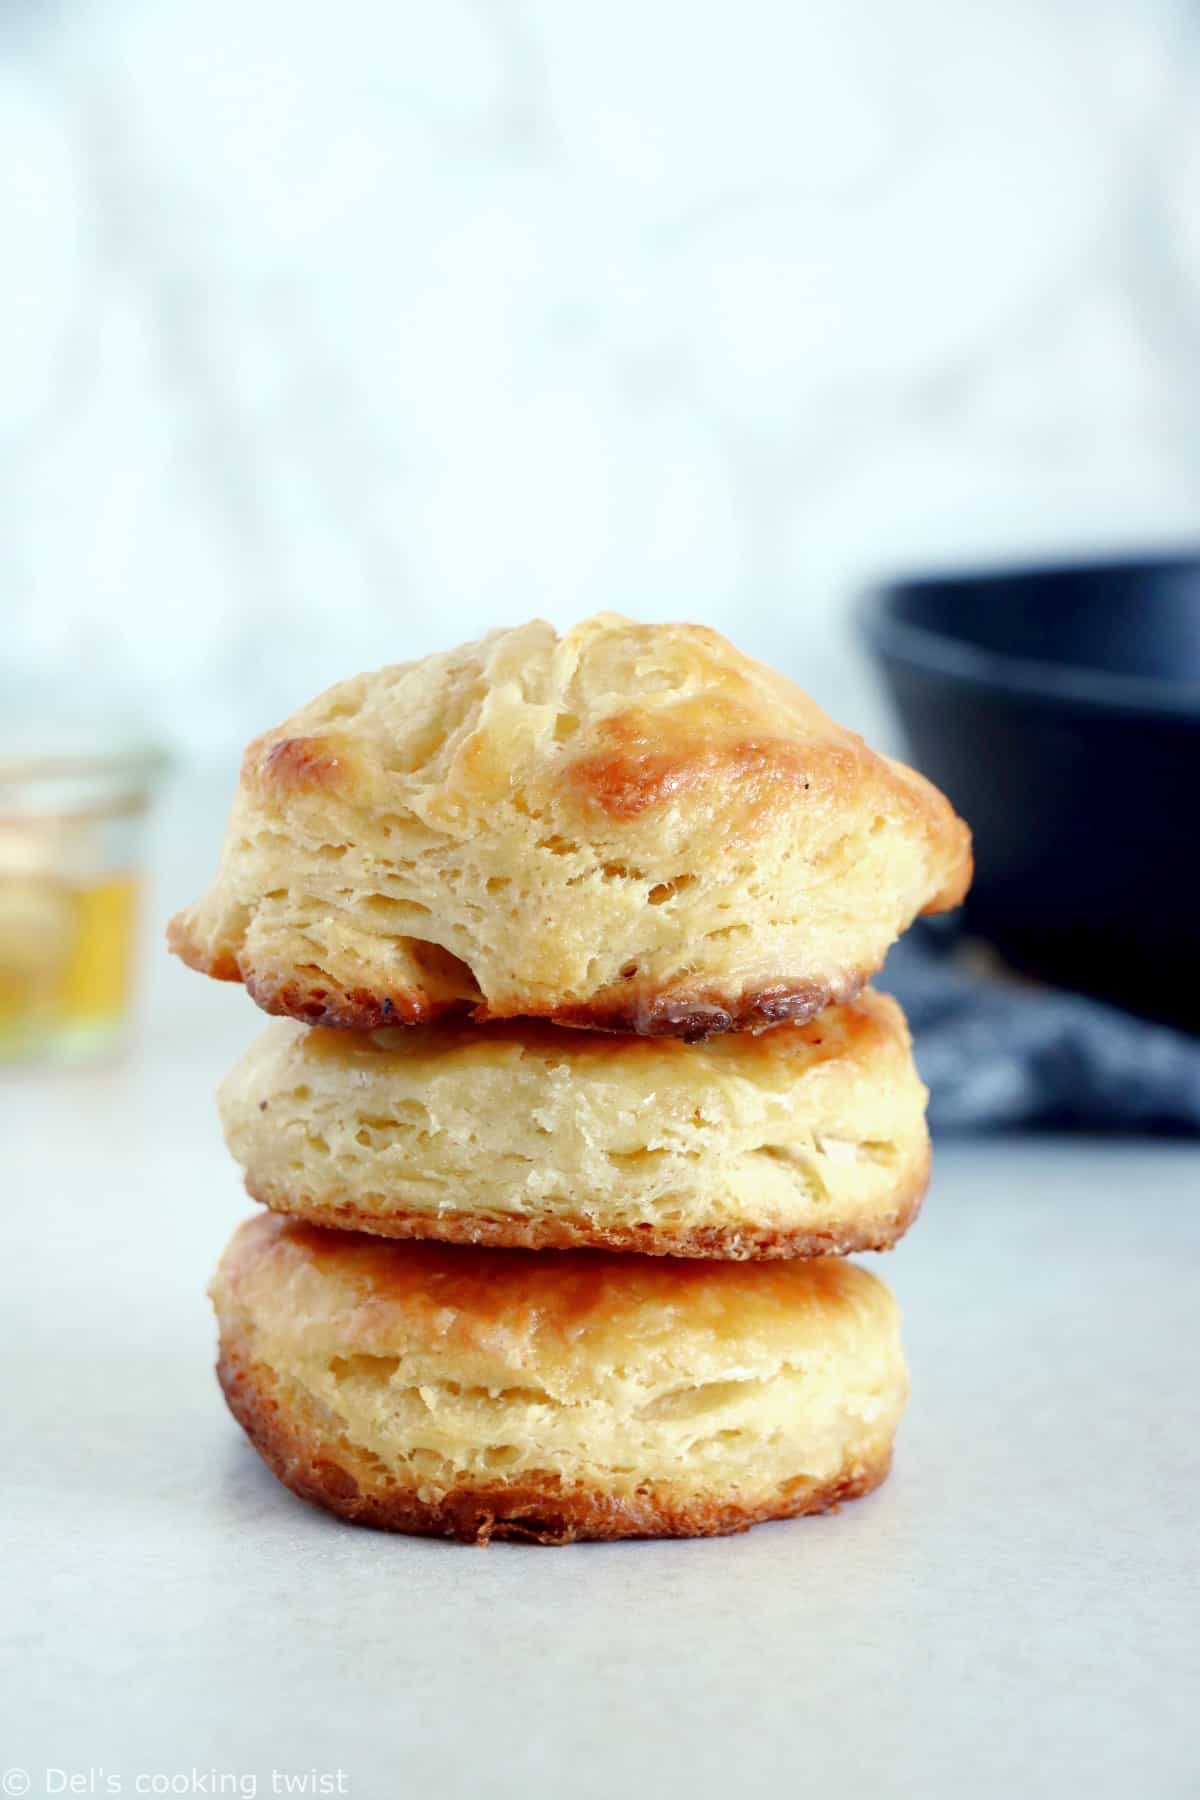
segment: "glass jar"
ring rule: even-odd
[[[119,747],[60,750],[36,754],[0,754],[0,1062],[82,1058],[110,1048],[123,1034],[130,1012],[148,807],[166,762],[164,752],[147,743]]]

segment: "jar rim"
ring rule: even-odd
[[[148,741],[143,744],[118,746],[110,750],[71,750],[0,754],[0,785],[33,784],[42,781],[110,781],[124,777],[146,788],[166,773],[173,759],[164,745]]]

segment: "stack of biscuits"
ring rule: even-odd
[[[211,1287],[220,1327],[219,1375],[231,1410],[273,1471],[295,1492],[349,1519],[403,1531],[540,1540],[710,1534],[826,1508],[883,1480],[908,1385],[891,1294],[845,1254],[891,1247],[914,1219],[929,1176],[925,1100],[900,1008],[864,983],[914,916],[957,904],[970,877],[969,833],[936,789],[837,726],[796,687],[699,626],[646,626],[606,613],[560,635],[541,622],[338,684],[247,749],[219,873],[205,898],[171,922],[171,947],[196,970],[243,984],[264,1011],[279,1016],[225,1081],[219,1102],[227,1141],[262,1212],[236,1232]]]

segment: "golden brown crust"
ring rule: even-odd
[[[851,1001],[862,991],[869,974],[856,972],[838,983],[776,982],[753,992],[723,996],[672,989],[655,992],[634,985],[604,990],[590,1003],[557,1008],[544,1015],[548,1022],[570,1028],[651,1037],[674,1037],[693,1043],[727,1031],[763,1030],[785,1022],[805,1023],[831,1005]],[[310,980],[303,969],[288,972],[250,973],[244,978],[247,991],[261,1009],[271,1015],[291,1017],[312,1025],[359,1031],[420,1024],[458,1016],[482,1023],[520,1015],[459,998],[441,1000],[398,987],[381,996],[366,989],[341,989],[316,970]],[[240,975],[221,974],[220,979],[241,979]],[[184,955],[192,968],[201,965]]]
[[[268,1213],[243,1220],[227,1249],[220,1270],[235,1285],[274,1294],[292,1278],[316,1272],[321,1299],[313,1307],[324,1323],[331,1304],[340,1322],[335,1337],[340,1340],[348,1324],[348,1312],[364,1304],[372,1333],[396,1331],[406,1345],[419,1339],[442,1360],[453,1314],[456,1345],[487,1338],[497,1327],[507,1348],[526,1336],[543,1347],[552,1340],[585,1346],[590,1356],[599,1356],[603,1342],[620,1341],[622,1361],[628,1358],[627,1336],[639,1333],[647,1306],[656,1318],[674,1308],[673,1341],[697,1326],[731,1332],[744,1350],[750,1319],[765,1321],[791,1352],[801,1330],[816,1332],[825,1350],[837,1325],[864,1307],[871,1318],[893,1306],[884,1284],[859,1265],[834,1257],[769,1262],[757,1268],[723,1258],[701,1266],[693,1260],[579,1250],[557,1253],[451,1247],[437,1242],[389,1242]],[[286,1307],[290,1326],[298,1323],[294,1299]]]
[[[267,1015],[295,1018],[307,1024],[353,1031],[367,1031],[389,1027],[416,1026],[454,1015],[471,1016],[470,1003],[462,1000],[439,1001],[417,991],[396,987],[383,996],[362,988],[349,989],[338,986],[315,970],[310,978],[302,968],[294,971],[251,972],[244,979],[248,994]]]
[[[805,1230],[696,1228],[680,1232],[646,1226],[604,1229],[586,1217],[487,1219],[465,1214],[391,1211],[375,1213],[346,1200],[334,1205],[321,1205],[245,1176],[248,1196],[272,1210],[326,1228],[402,1240],[421,1239],[459,1245],[536,1250],[589,1248],[640,1255],[728,1261],[767,1261],[891,1250],[906,1233],[918,1215],[928,1187],[931,1161],[927,1147],[922,1166],[893,1198],[887,1218],[858,1221],[821,1231]]]
[[[632,980],[600,990],[588,1003],[560,1006],[540,1015],[553,1024],[575,1029],[651,1037],[675,1037],[691,1044],[724,1032],[762,1031],[783,1023],[804,1024],[831,1005],[849,1003],[861,993],[873,970],[851,971],[838,981],[780,980],[739,994],[675,986],[656,990]],[[422,1024],[458,1017],[480,1024],[520,1016],[520,1012],[461,997],[436,998],[428,992],[395,985],[385,993],[341,986],[322,970],[241,968],[237,957],[226,954],[211,957],[189,932],[187,914],[179,914],[168,923],[168,948],[191,968],[221,981],[241,982],[262,1012],[332,1029],[363,1031]]]
[[[429,1498],[384,1476],[346,1442],[323,1432],[315,1420],[298,1418],[294,1400],[282,1401],[270,1371],[247,1357],[240,1343],[224,1334],[216,1373],[231,1412],[276,1478],[299,1497],[353,1523],[414,1535],[438,1536],[482,1545],[497,1537],[557,1546],[583,1540],[718,1536],[743,1532],[756,1523],[824,1512],[878,1488],[890,1471],[890,1450],[823,1483],[786,1482],[772,1501],[749,1506],[707,1495],[691,1495],[649,1483],[632,1496],[567,1488],[551,1481],[477,1484]]]
[[[549,1015],[553,1023],[568,1027],[653,1037],[675,1037],[691,1044],[725,1032],[761,1031],[785,1023],[804,1024],[830,1006],[851,1001],[859,995],[872,971],[852,971],[836,982],[782,980],[737,994],[673,987],[654,991],[642,985],[609,986],[585,1005],[562,1006]],[[477,1013],[476,1017],[496,1017],[504,1015]]]
[[[304,792],[325,789],[337,789],[347,782],[354,762],[343,747],[325,736],[288,736],[277,740],[258,740],[249,748],[243,761],[243,779],[259,779],[284,791],[290,790]]]
[[[188,914],[182,912],[169,919],[166,930],[167,948],[188,967],[215,980],[241,984],[243,976],[236,957],[227,950],[210,948],[194,936],[189,928]]]
[[[772,788],[803,785],[812,779],[815,759],[786,738],[755,736],[753,712],[710,701],[699,716],[676,719],[674,735],[664,738],[661,721],[632,709],[606,718],[598,728],[599,749],[570,765],[569,778],[582,794],[615,819],[630,820],[705,783],[717,781],[734,785],[748,808],[762,803]]]
[[[265,1011],[357,1031],[460,1015],[483,1021],[526,1015],[575,1027],[690,1039],[804,1019],[856,992],[915,914],[956,904],[970,879],[970,835],[935,788],[836,725],[801,691],[701,626],[647,626],[603,614],[560,636],[538,621],[438,656],[341,682],[249,746],[218,877],[206,896],[172,923],[170,944],[191,967],[243,983]]]

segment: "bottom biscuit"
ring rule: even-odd
[[[351,1522],[378,1529],[486,1545],[494,1537],[556,1546],[584,1540],[721,1536],[739,1533],[758,1523],[825,1512],[875,1489],[887,1478],[891,1464],[891,1444],[869,1460],[819,1484],[798,1479],[770,1500],[751,1505],[692,1495],[662,1484],[622,1496],[534,1481],[461,1487],[442,1494],[390,1481],[342,1439],[324,1434],[281,1395],[268,1370],[242,1361],[234,1349],[222,1350],[216,1370],[229,1408],[268,1467],[292,1493]]]
[[[267,1215],[239,1229],[212,1288],[221,1326],[219,1377],[231,1410],[274,1474],[300,1496],[358,1524],[482,1543],[494,1537],[560,1544],[582,1539],[721,1535],[770,1519],[820,1512],[872,1489],[885,1478],[907,1386],[894,1300],[874,1276],[833,1259],[788,1264],[691,1264],[589,1253],[486,1251],[390,1243],[324,1231]]]

